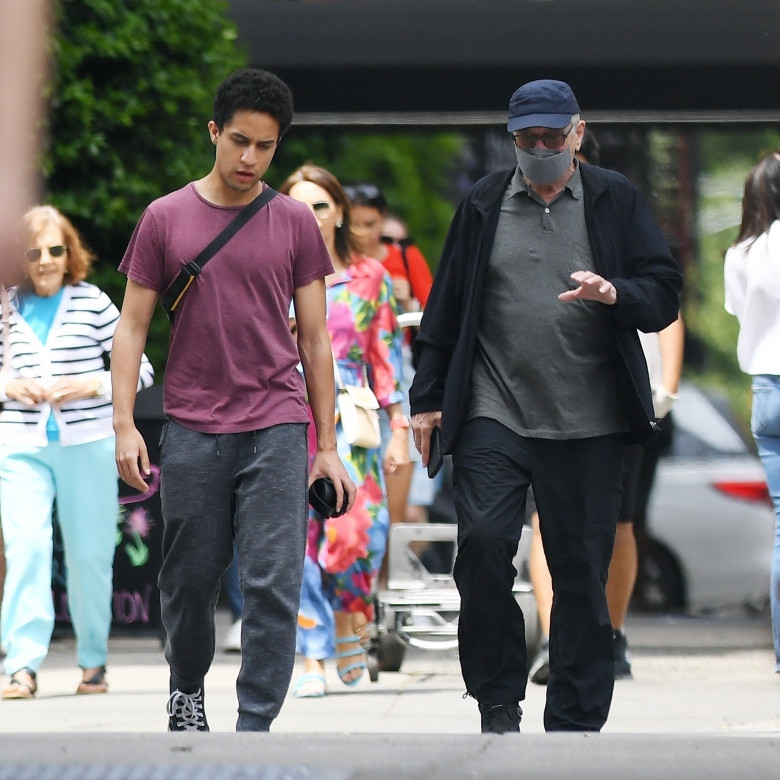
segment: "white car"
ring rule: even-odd
[[[673,429],[670,452],[660,460],[648,510],[648,542],[647,553],[634,593],[634,607],[647,610],[700,612],[735,606],[764,607],[769,597],[775,519],[761,463],[729,420],[729,414],[722,404],[691,384],[682,383],[679,399],[672,410]]]

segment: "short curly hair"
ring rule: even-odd
[[[64,242],[67,248],[67,265],[64,280],[66,284],[74,285],[85,280],[88,275],[95,258],[94,254],[87,248],[76,229],[69,219],[54,207],[50,205],[37,205],[27,211],[23,219],[28,245],[25,249],[37,242],[37,238],[48,225],[54,225],[62,231]]]
[[[235,71],[219,85],[215,96],[212,119],[221,132],[237,111],[254,111],[268,114],[278,121],[280,129],[280,139],[291,126],[293,115],[293,95],[287,84],[274,74],[258,68],[244,68]]]

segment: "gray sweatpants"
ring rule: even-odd
[[[197,433],[168,419],[163,429],[160,446],[162,511],[164,520],[163,561],[159,577],[162,619],[167,635],[165,655],[171,670],[171,688],[192,692],[201,686],[215,654],[215,611],[222,576],[232,559],[234,534],[237,542],[240,582],[244,599],[242,631],[242,662],[237,681],[238,707],[237,731],[267,731],[280,710],[292,675],[306,533],[308,457],[305,424],[284,424],[253,432],[217,435]]]

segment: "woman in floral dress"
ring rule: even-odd
[[[336,363],[343,384],[361,385],[368,383],[389,418],[393,435],[380,465],[378,449],[367,449],[349,445],[337,420],[338,451],[358,489],[354,508],[343,516],[326,520],[311,510],[298,629],[298,651],[305,656],[304,672],[294,686],[295,697],[322,697],[326,691],[324,660],[335,657],[337,673],[344,684],[354,686],[363,676],[367,659],[359,637],[360,628],[373,618],[372,588],[385,552],[388,523],[382,468],[391,473],[409,462],[408,421],[402,411],[400,332],[397,325],[391,280],[379,261],[356,254],[350,219],[350,204],[338,180],[324,168],[306,164],[292,173],[279,190],[310,206],[317,220],[335,269],[327,279],[328,323]]]

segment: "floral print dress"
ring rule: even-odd
[[[309,658],[323,659],[335,656],[333,610],[364,614],[370,621],[373,617],[372,586],[384,555],[389,524],[379,449],[366,449],[347,445],[338,419],[336,429],[339,454],[357,488],[356,500],[352,510],[341,517],[326,520],[310,509],[304,576],[298,620],[297,651]],[[396,319],[391,280],[380,263],[372,258],[356,258],[346,271],[329,283],[327,291],[327,321],[335,359],[344,384],[364,384],[367,379],[382,408],[401,401],[401,335]]]

